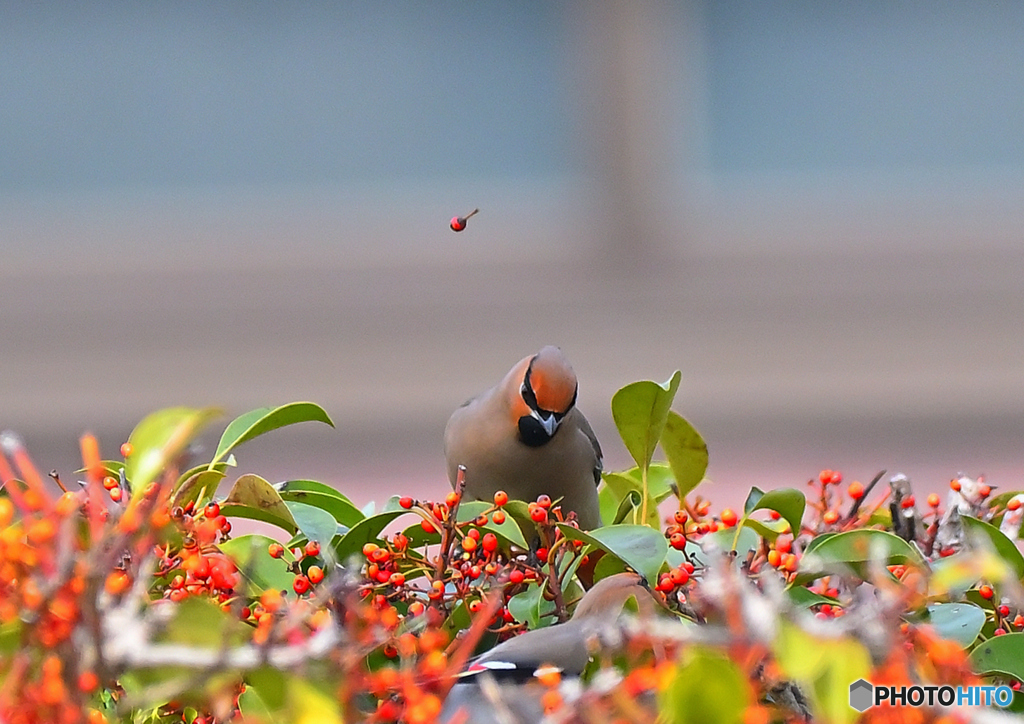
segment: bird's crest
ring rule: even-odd
[[[577,392],[577,380],[575,372],[565,356],[559,348],[552,346],[546,346],[533,357],[527,370],[525,379],[533,393],[538,409],[562,415],[566,414],[575,403]]]

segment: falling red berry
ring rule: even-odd
[[[475,209],[465,216],[458,216],[451,218],[450,227],[454,232],[461,232],[466,228],[468,219],[479,212],[479,209]]]

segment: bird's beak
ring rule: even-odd
[[[531,410],[530,412],[531,416],[539,422],[545,431],[548,437],[552,437],[555,433],[561,421],[553,414],[549,414],[544,416],[536,410]]]

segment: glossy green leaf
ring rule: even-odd
[[[833,571],[838,567],[845,567],[863,578],[867,575],[867,564],[875,559],[885,565],[901,564],[924,565],[923,557],[912,545],[895,535],[884,531],[860,529],[832,535],[822,542],[806,550],[801,560],[795,582],[800,585]]]
[[[694,489],[704,478],[709,460],[707,445],[700,433],[684,418],[676,412],[669,410],[664,428],[660,438],[660,443],[676,482],[680,500]]]
[[[221,504],[221,512],[226,516],[240,517],[258,520],[272,524],[282,528],[292,534],[297,532],[297,524],[290,510],[276,489],[266,480],[256,475],[246,474],[237,479],[227,497]]]
[[[615,393],[611,403],[613,419],[625,445],[639,468],[645,468],[649,466],[666,424],[669,412],[681,380],[681,373],[677,370],[666,383],[660,384],[650,381],[640,381],[627,385]]]
[[[216,409],[210,408],[201,409],[185,407],[177,407],[159,410],[141,420],[129,436],[128,441],[133,447],[132,453],[125,461],[125,474],[133,489],[140,491],[158,478],[173,460],[181,454],[209,421],[220,414]]]
[[[970,654],[969,660],[973,670],[979,674],[1004,676],[1019,680],[1024,680],[1024,633],[1017,632],[991,638],[978,645]]]
[[[794,535],[798,535],[800,531],[802,518],[806,504],[806,497],[801,491],[790,488],[783,488],[770,491],[765,493],[754,487],[748,497],[744,507],[745,512],[748,516],[756,510],[773,510],[780,514],[789,524]]]
[[[530,630],[541,627],[542,616],[550,619],[550,615],[554,610],[554,603],[543,598],[543,585],[531,585],[524,591],[510,598],[507,605],[509,611],[514,618],[521,623],[525,623]]]
[[[559,528],[567,538],[591,544],[619,558],[652,583],[657,581],[658,574],[666,559],[668,548],[668,543],[660,531],[644,525],[613,525],[600,528],[588,533],[564,524],[558,524]]]
[[[201,496],[205,499],[213,498],[221,482],[227,475],[227,463],[219,463],[211,469],[204,465],[188,470],[179,477],[170,501],[171,507],[178,506],[184,507],[189,502],[198,503]]]
[[[661,693],[659,700],[659,720],[671,724],[706,724],[711,721],[720,724],[739,724],[744,721],[744,713],[754,700],[747,677],[733,662],[715,650],[697,646],[690,646],[685,648],[673,680]]]
[[[307,504],[295,502],[284,502],[287,508],[291,514],[298,530],[309,541],[315,541],[324,546],[328,546],[338,531],[338,524],[334,517],[328,512],[319,508]]]
[[[338,523],[350,528],[359,522],[365,517],[359,508],[348,498],[339,491],[326,484],[307,480],[294,480],[274,485],[284,501],[302,503],[316,507],[326,511],[332,515]]]
[[[940,603],[927,606],[928,616],[928,621],[936,630],[940,636],[955,641],[965,648],[973,643],[982,629],[986,621],[986,614],[984,610],[977,606],[967,603]]]
[[[825,604],[832,605],[838,603],[839,600],[816,593],[802,586],[794,586],[787,587],[786,592],[792,602],[797,606],[804,608],[809,608],[816,605]]]
[[[750,518],[744,518],[739,525],[743,527],[749,528],[766,540],[773,542],[782,534],[790,530],[790,524],[784,520],[777,520],[763,521]]]
[[[863,644],[852,638],[826,639],[817,638],[786,621],[780,621],[780,629],[773,646],[776,659],[783,673],[801,685],[801,689],[809,695],[814,720],[836,724],[850,724],[861,715],[849,705],[849,685],[860,678],[868,678],[872,670],[871,656]]]
[[[220,543],[219,547],[224,553],[232,558],[240,572],[256,594],[261,593],[266,590],[289,590],[295,577],[288,570],[288,564],[285,560],[272,558],[269,554],[269,545],[278,541],[266,536],[254,534],[249,534],[236,537]]]
[[[377,540],[383,530],[393,521],[404,514],[409,514],[409,511],[403,509],[396,503],[399,499],[396,495],[386,504],[385,511],[366,518],[355,525],[350,530],[334,543],[334,550],[337,560],[343,564],[350,556],[360,553],[364,544]],[[388,509],[393,503],[397,510]]]
[[[519,527],[507,514],[503,523],[498,524],[489,518],[489,522],[483,527],[484,530],[493,532],[500,538],[524,550],[528,550],[529,546]],[[460,504],[457,516],[458,522],[466,522],[474,520],[492,505],[483,501],[466,501]]]
[[[1013,542],[997,528],[988,523],[969,516],[961,516],[965,531],[975,541],[981,539],[991,543],[997,554],[1012,567],[1018,581],[1024,579],[1024,557]]]
[[[296,402],[274,408],[266,407],[253,410],[238,417],[227,426],[218,444],[211,466],[221,460],[232,450],[245,442],[275,429],[302,422],[319,421],[334,427],[332,420],[320,406],[309,402]]]

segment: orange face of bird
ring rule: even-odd
[[[577,381],[575,373],[560,349],[548,345],[531,359],[525,371],[520,391],[528,413],[519,417],[518,423],[521,441],[530,446],[542,445],[554,436],[563,418],[574,406],[577,393]]]

